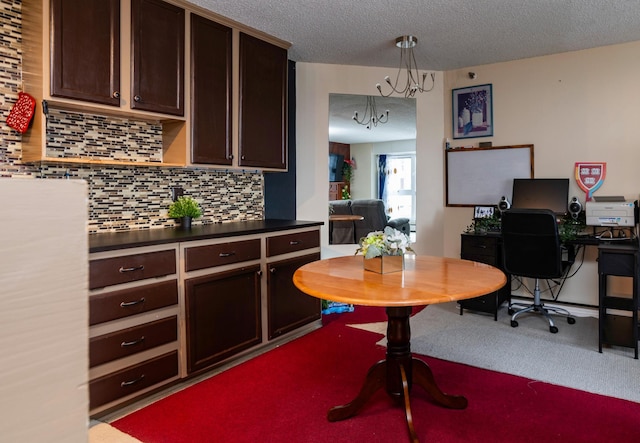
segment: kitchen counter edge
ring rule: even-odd
[[[323,225],[323,222],[315,221],[285,220],[256,220],[252,221],[246,221],[228,222],[193,226],[190,230],[183,230],[178,227],[174,228],[165,228],[99,233],[89,235],[89,252],[93,253],[145,246],[150,246],[170,243],[249,235],[289,230]]]

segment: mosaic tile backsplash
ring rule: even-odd
[[[167,218],[168,207],[172,203],[170,187],[179,186],[183,188],[185,194],[194,197],[200,204],[203,210],[203,216],[193,221],[193,225],[242,220],[259,220],[263,218],[264,211],[263,200],[263,176],[259,173],[250,173],[153,167],[79,167],[67,168],[59,166],[45,166],[39,172],[38,177],[53,179],[82,179],[87,181],[89,190],[89,232],[117,231],[176,226],[176,221]]]
[[[180,186],[200,203],[203,209],[203,217],[193,221],[194,225],[229,221],[262,219],[264,213],[263,176],[260,172],[226,171],[158,167],[152,166],[72,166],[49,165],[35,166],[21,164],[21,135],[7,126],[5,121],[21,87],[21,65],[22,49],[21,26],[21,0],[0,0],[0,110],[1,114],[0,135],[0,179],[19,177],[39,179],[82,179],[87,181],[89,192],[88,232],[116,231],[176,226],[174,220],[167,218],[167,211],[171,201],[170,187]],[[158,124],[62,111],[50,110],[47,134],[47,155],[58,157],[71,157],[88,156],[137,162],[162,162],[162,127]]]
[[[122,161],[162,163],[162,126],[159,122],[154,123],[144,122],[128,119],[72,112],[54,109],[50,109],[47,115],[47,156],[55,158],[74,158],[105,159]]]

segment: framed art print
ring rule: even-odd
[[[493,136],[492,84],[480,85],[456,89],[452,89],[453,138],[458,139],[482,137]]]

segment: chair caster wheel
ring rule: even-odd
[[[567,317],[567,320],[568,324],[575,324],[576,321],[575,318],[571,317]]]
[[[511,326],[514,327],[518,327],[518,322],[514,320],[511,320]]]
[[[556,333],[558,332],[558,328],[555,326],[551,326],[550,328],[550,332],[552,333]]]

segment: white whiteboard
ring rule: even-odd
[[[497,205],[502,195],[511,199],[513,178],[534,178],[533,145],[518,145],[516,146],[509,146],[485,148],[455,149],[446,151],[446,206],[490,206]]]

